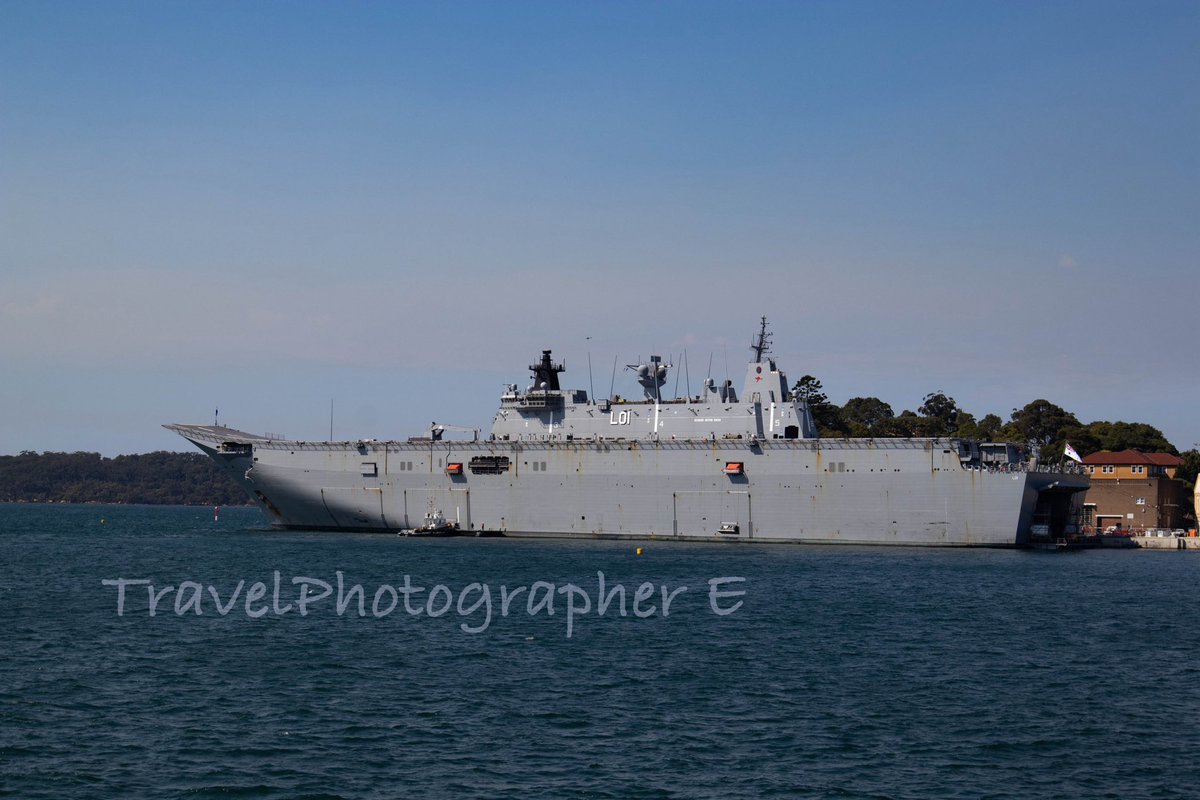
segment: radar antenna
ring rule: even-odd
[[[770,351],[771,335],[768,331],[767,326],[767,319],[764,315],[761,319],[761,326],[760,331],[750,348],[755,354],[754,362],[761,362],[764,354]]]
[[[674,364],[664,363],[659,355],[651,355],[648,363],[626,365],[627,369],[634,371],[637,375],[639,384],[643,387],[646,398],[656,402],[661,402],[661,388],[665,383],[668,371]]]

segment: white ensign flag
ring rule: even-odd
[[[1066,442],[1064,450],[1065,455],[1077,462],[1082,463],[1082,459],[1074,448],[1068,443]]]

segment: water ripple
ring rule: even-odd
[[[1200,731],[1200,630],[1177,610],[1190,604],[1200,559],[1098,551],[1067,559],[1015,552],[795,547],[714,547],[652,543],[639,558],[627,542],[411,541],[395,537],[265,532],[255,512],[227,508],[218,524],[196,509],[4,506],[1,542],[0,795],[19,797],[490,798],[611,798],[824,797],[869,798],[1186,798],[1200,779],[1184,752]],[[530,617],[522,605],[477,636],[462,632],[455,611],[440,618],[316,613],[249,618],[240,605],[227,614],[176,615],[173,597],[149,618],[143,588],[130,589],[131,609],[117,617],[114,591],[101,578],[149,578],[159,587],[190,579],[215,586],[225,599],[239,580],[271,582],[274,571],[335,581],[337,571],[367,591],[411,577],[422,586],[576,584],[594,591],[597,570],[633,591],[642,581],[688,587],[664,617],[579,616],[568,640],[562,603],[552,616]],[[745,607],[724,618],[710,613],[705,592],[709,577],[746,576]]]

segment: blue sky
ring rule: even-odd
[[[597,388],[607,392],[614,356],[622,365],[653,351],[686,359],[693,388],[708,369],[740,375],[759,316],[771,318],[777,358],[792,379],[816,374],[833,400],[876,395],[902,411],[941,389],[978,417],[1046,397],[1082,418],[1150,422],[1183,450],[1200,441],[1195,323],[1200,270],[1200,3],[708,3],[358,3],[0,2],[0,450],[96,450],[108,455],[185,447],[160,422],[221,420],[246,430],[324,439],[333,400],[335,437],[406,437],[433,421],[488,426],[503,382],[525,383],[528,365],[547,346],[567,360],[567,383],[587,389],[589,352]]]

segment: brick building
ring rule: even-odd
[[[1100,531],[1113,527],[1136,532],[1153,528],[1176,529],[1184,525],[1184,484],[1173,477],[1183,462],[1179,457],[1164,453],[1143,453],[1132,449],[1115,452],[1104,451],[1086,456],[1082,462],[1092,484],[1084,498],[1084,524]]]

